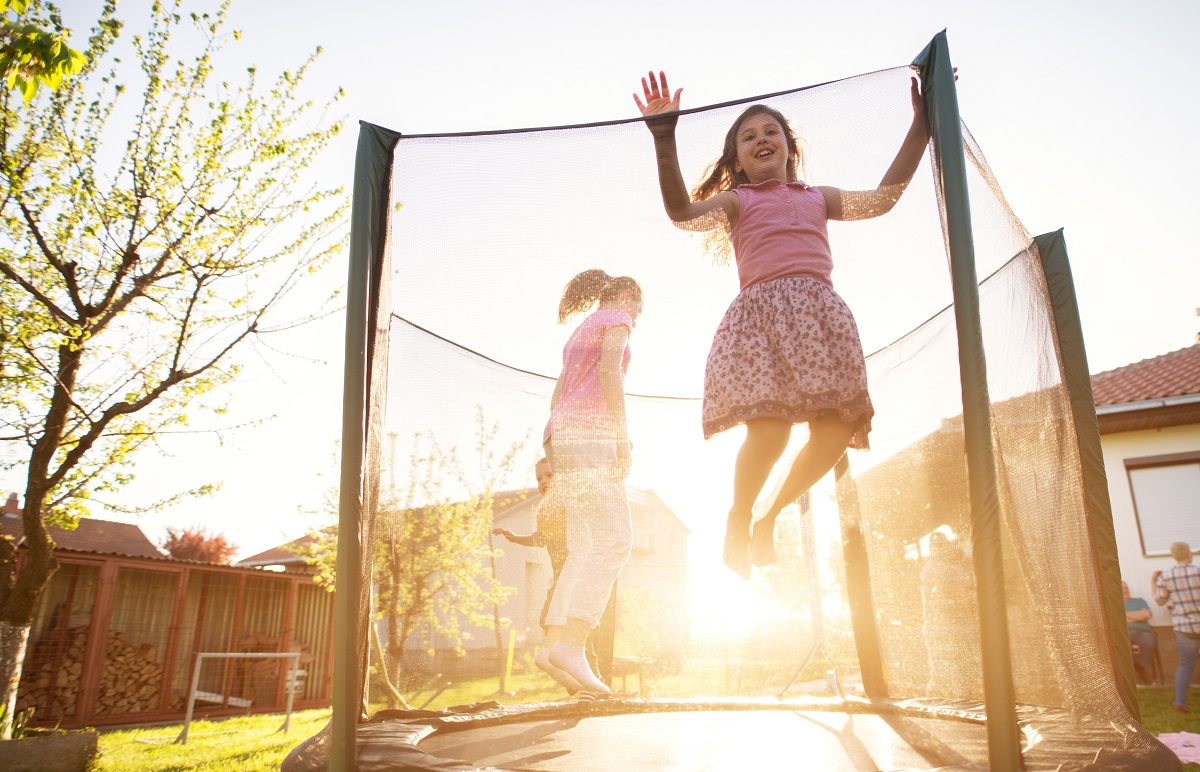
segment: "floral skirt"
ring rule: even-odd
[[[865,360],[854,317],[842,298],[829,286],[813,278],[790,277],[753,285],[743,290],[731,304],[715,334],[706,367],[703,410],[703,430],[705,438],[756,418],[774,418],[797,423],[834,415],[856,427],[849,447],[867,450],[873,410],[867,387]]]

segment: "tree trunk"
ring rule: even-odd
[[[0,724],[0,739],[11,739],[12,722],[28,639],[38,599],[58,567],[54,552],[54,544],[42,518],[43,491],[35,491],[31,485],[27,490],[26,505],[22,514],[24,530],[25,562],[18,574],[16,569],[18,554],[11,541],[0,540],[0,652],[0,705],[9,706]]]
[[[387,660],[381,644],[377,628],[374,620],[370,620],[370,634],[376,657],[379,663],[379,673],[387,695],[387,702],[390,709],[400,708],[411,711],[412,707],[405,699],[394,684],[388,670]]]
[[[12,735],[17,701],[17,695],[31,624],[13,625],[0,620],[0,681],[4,685],[3,702],[0,711],[0,739],[12,739]]]
[[[503,642],[503,633],[501,624],[500,603],[493,603],[493,622],[497,651],[499,694],[504,694],[508,691],[505,649]],[[489,531],[488,543],[490,553],[490,563],[493,580],[499,582],[496,563],[496,554],[493,544],[492,537]]]
[[[50,536],[44,519],[47,499],[54,486],[76,463],[64,461],[53,476],[50,471],[64,433],[65,422],[82,356],[82,346],[60,345],[56,384],[44,425],[44,431],[33,447],[30,457],[22,518],[25,559],[21,571],[17,571],[18,555],[15,546],[7,540],[0,540],[0,686],[4,691],[0,696],[0,705],[14,706],[22,669],[25,650],[37,602],[58,567],[54,540]],[[0,739],[11,739],[10,712],[0,727]]]

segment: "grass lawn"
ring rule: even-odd
[[[219,721],[193,721],[187,746],[179,746],[171,742],[181,729],[181,724],[140,729],[105,731],[100,738],[101,759],[98,769],[104,772],[182,772],[187,769],[202,772],[264,772],[278,769],[286,754],[301,741],[319,731],[329,719],[330,711],[325,709],[293,713],[289,733],[277,733],[283,717],[277,714],[231,718]],[[469,682],[449,688],[427,707],[431,709],[489,699],[507,703],[533,702],[560,698],[561,694],[543,675],[514,675],[507,695],[496,695],[497,682],[495,678]],[[1200,713],[1180,714],[1172,710],[1172,688],[1151,688],[1138,691],[1144,727],[1153,734],[1184,731],[1200,734]],[[1189,764],[1184,767],[1190,772],[1200,772],[1200,765]]]
[[[1178,713],[1173,710],[1174,687],[1162,687],[1160,688],[1139,688],[1138,694],[1143,726],[1154,735],[1165,733],[1186,732],[1200,734],[1200,712],[1194,712],[1186,714]],[[1197,697],[1197,691],[1193,685],[1189,698],[1193,706],[1193,711],[1200,711],[1200,701]],[[1185,764],[1183,768],[1189,772],[1200,772],[1200,764]]]
[[[186,747],[172,742],[182,729],[182,723],[143,728],[103,731],[99,741],[99,772],[179,772],[194,770],[201,772],[259,772],[276,771],[288,753],[303,740],[318,732],[330,719],[330,709],[293,712],[288,733],[277,732],[283,721],[282,714],[257,715],[210,721],[192,721]],[[523,703],[561,699],[564,692],[547,677],[539,673],[512,676],[509,695],[496,695],[498,681],[494,678],[457,684],[446,690],[428,705],[429,709],[490,699],[506,703]],[[417,697],[416,704],[421,704],[429,693]]]
[[[182,729],[182,724],[102,732],[99,740],[100,762],[97,769],[106,772],[182,772],[186,770],[201,770],[205,772],[261,772],[276,771],[287,754],[304,739],[316,733],[329,721],[331,711],[326,709],[293,712],[288,733],[277,733],[283,721],[282,714],[260,715],[231,718],[218,721],[192,721],[187,744],[182,746],[172,742]]]

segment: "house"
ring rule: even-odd
[[[1151,622],[1158,634],[1161,662],[1168,682],[1177,662],[1169,611],[1154,604],[1150,574],[1175,564],[1168,554],[1171,543],[1183,540],[1200,553],[1200,344],[1091,376],[1122,576],[1129,585],[1133,596],[1145,598],[1155,611]]]
[[[628,488],[634,539],[632,554],[618,581],[618,631],[649,648],[679,652],[687,646],[688,563],[687,528],[653,491]],[[543,639],[538,620],[553,573],[546,549],[520,546],[495,536],[493,546],[500,550],[494,569],[501,583],[515,590],[499,608],[498,615],[511,621],[518,650],[531,650]],[[462,622],[466,657],[459,657],[452,642],[437,635],[414,635],[405,647],[417,660],[434,651],[428,667],[444,673],[494,672],[499,654],[494,630]],[[497,493],[493,502],[493,526],[506,528],[514,533],[526,534],[535,531],[536,509],[542,498],[536,488]],[[309,570],[297,550],[313,540],[309,535],[239,561],[238,566],[271,567],[289,574]],[[380,621],[378,629],[382,641],[386,643],[387,627]]]
[[[18,710],[35,708],[34,723],[71,727],[183,719],[198,653],[299,653],[302,679],[294,691],[294,707],[326,707],[331,701],[332,645],[332,595],[304,576],[172,559],[161,552],[136,525],[86,518],[72,531],[51,526],[59,568],[41,595],[33,620],[18,693]],[[288,667],[284,658],[204,660],[196,693],[196,714],[211,716],[283,710],[286,700]],[[18,497],[8,496],[0,521],[0,536],[17,544],[19,566],[25,560],[24,529]]]
[[[628,491],[633,531],[633,553],[618,578],[618,630],[654,643],[660,650],[681,651],[687,646],[688,563],[687,528],[654,492],[630,487]],[[501,607],[501,615],[511,620],[528,644],[540,643],[542,636],[539,619],[552,576],[547,550],[509,543],[501,538],[494,543],[501,551],[496,570],[501,582],[517,590]],[[536,511],[542,497],[532,488],[524,498],[495,516],[494,525],[522,535],[536,529]],[[491,639],[480,631],[473,631],[471,643],[484,649]]]

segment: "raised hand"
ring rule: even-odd
[[[647,120],[648,129],[656,136],[668,136],[673,133],[680,107],[680,96],[682,88],[676,90],[672,97],[665,73],[660,71],[656,80],[655,75],[651,70],[646,78],[641,79],[645,102],[634,92],[633,97],[641,113]]]
[[[920,87],[919,82],[917,77],[911,77],[911,97],[914,115],[923,120],[926,114],[924,104],[924,94]],[[953,70],[955,82],[958,80],[958,68],[954,66]]]
[[[920,89],[917,77],[911,77],[911,98],[914,115],[914,119],[918,117],[923,120],[926,115],[924,104],[924,95]]]

